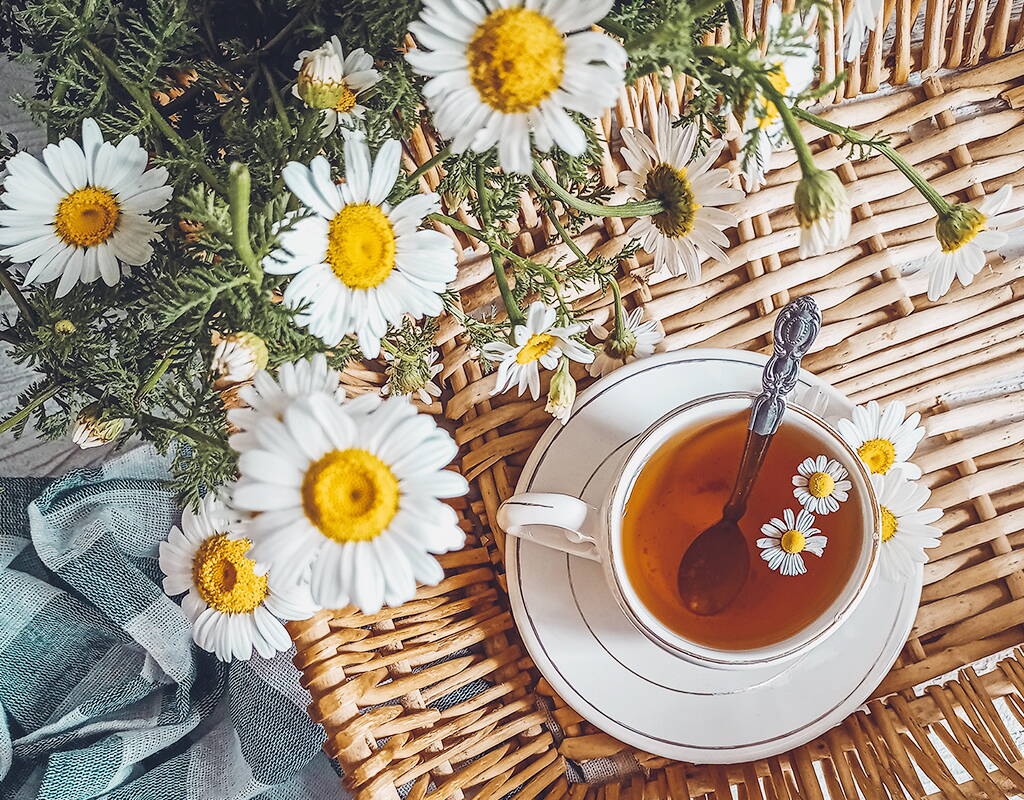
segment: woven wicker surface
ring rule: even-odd
[[[993,797],[1024,792],[1024,760],[999,716],[1024,718],[1024,656],[1013,655],[981,677],[968,667],[955,679],[914,694],[909,688],[1022,643],[1024,604],[1024,391],[991,391],[1004,378],[1018,388],[1024,368],[1024,259],[1008,262],[996,255],[969,288],[958,286],[936,304],[925,299],[923,277],[900,277],[903,265],[924,255],[932,243],[933,213],[899,173],[880,157],[851,164],[831,137],[806,130],[820,164],[836,167],[856,208],[849,245],[835,253],[802,261],[796,258],[798,232],[790,200],[798,169],[791,154],[778,153],[767,187],[731,209],[741,218],[728,267],[706,262],[702,283],[651,275],[645,258],[623,262],[619,282],[626,301],[663,325],[668,349],[702,345],[765,350],[776,310],[791,297],[812,293],[825,312],[822,335],[805,365],[857,401],[900,399],[924,415],[928,436],[916,457],[943,515],[944,538],[927,565],[922,603],[910,640],[869,707],[818,740],[778,758],[727,768],[678,764],[632,750],[584,722],[541,680],[516,633],[507,605],[501,556],[504,536],[491,525],[499,501],[512,494],[521,465],[550,420],[539,403],[509,395],[491,398],[494,376],[482,376],[456,321],[445,319],[439,335],[448,392],[431,410],[449,418],[462,449],[460,468],[473,483],[473,500],[459,507],[468,536],[466,550],[442,557],[448,578],[404,606],[367,617],[350,610],[328,611],[291,627],[313,715],[328,731],[327,751],[345,768],[346,783],[362,798],[420,798],[501,797],[519,787],[517,797],[646,798],[732,797],[731,785],[748,798],[886,797]],[[1016,54],[894,92],[832,107],[824,116],[870,133],[881,132],[947,196],[973,200],[1003,184],[1024,185],[1024,181],[1024,54]],[[895,79],[912,68],[967,64],[999,54],[1021,40],[1022,25],[1008,4],[886,3],[887,19],[926,20],[921,46],[900,26],[886,54],[876,33],[845,91],[856,94],[877,86],[884,54]],[[685,92],[646,82],[630,89],[600,125],[610,147],[601,173],[615,187],[619,126],[646,124],[659,100],[677,110]],[[487,255],[462,238],[458,288],[467,313],[493,306],[497,295]],[[524,195],[514,246],[541,261],[572,256],[545,231],[530,198]],[[627,241],[626,220],[594,220],[577,241],[583,249],[613,254]],[[600,319],[609,313],[610,295],[584,291],[574,303]],[[380,385],[380,373],[369,366],[345,376],[350,388],[368,390]],[[424,133],[412,139],[408,160],[422,163],[434,150]],[[436,171],[423,179],[436,186]]]

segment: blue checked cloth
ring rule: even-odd
[[[189,624],[176,602],[162,594],[156,548],[178,516],[164,460],[145,447],[91,470],[78,471],[56,481],[28,478],[0,479],[0,798],[167,800],[241,800],[257,797],[273,800],[338,800],[343,796],[338,775],[321,749],[325,734],[305,713],[309,699],[290,660],[293,653],[225,665],[192,644]]]

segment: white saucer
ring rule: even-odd
[[[691,665],[662,650],[637,631],[618,608],[597,563],[563,554],[510,536],[506,540],[508,592],[519,631],[538,668],[567,704],[597,727],[628,744],[659,756],[701,763],[736,763],[768,757],[804,744],[834,726],[864,702],[892,666],[908,636],[918,608],[922,574],[901,586],[876,578],[852,615],[827,641],[795,663],[766,668],[724,671]],[[607,491],[618,460],[624,458],[634,437],[669,410],[699,395],[731,391],[759,391],[764,355],[735,350],[687,349],[645,359],[623,367],[582,393],[567,424],[553,423],[533,449],[516,490],[572,493],[597,506]],[[807,406],[813,397],[828,407],[815,410],[829,420],[848,415],[853,407],[841,393],[804,371],[794,397]]]

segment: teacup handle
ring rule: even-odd
[[[594,513],[587,504],[577,498],[562,494],[548,493],[524,493],[516,495],[502,503],[497,512],[497,523],[507,534],[573,555],[595,561],[601,560],[595,538],[584,531],[588,528],[588,521]]]

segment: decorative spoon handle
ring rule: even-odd
[[[763,392],[753,400],[747,437],[732,494],[723,511],[723,519],[735,522],[744,516],[748,496],[766,455],[772,437],[780,426],[786,407],[786,396],[794,389],[798,379],[801,360],[815,339],[821,327],[821,312],[812,297],[805,296],[792,301],[783,308],[777,318],[774,331],[774,352],[767,362],[763,372]]]
[[[774,330],[774,350],[765,367],[763,374],[763,392],[754,400],[749,426],[750,431],[763,435],[770,435],[776,433],[786,409],[786,396],[795,388],[799,375],[800,363],[819,333],[821,326],[821,313],[815,301],[807,295],[792,301],[783,308],[777,318]]]

